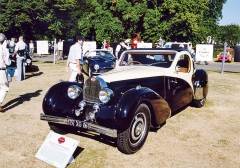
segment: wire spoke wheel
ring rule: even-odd
[[[136,152],[141,149],[141,148],[145,142],[146,139],[149,131],[150,125],[150,111],[147,105],[145,104],[140,104],[135,112],[130,125],[126,130],[118,134],[117,143],[118,149],[122,152],[127,154],[131,154]]]

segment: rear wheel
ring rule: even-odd
[[[204,106],[206,99],[207,98],[203,98],[199,100],[193,100],[192,104],[193,104],[194,107],[196,107],[200,108]]]
[[[193,100],[192,103],[193,106],[199,108],[203,107],[205,103],[207,94],[207,87],[203,87],[202,90],[203,88],[202,95],[203,93],[203,98],[198,100]]]
[[[126,154],[132,154],[136,152],[141,149],[141,148],[145,142],[146,138],[147,138],[150,126],[150,111],[147,105],[145,104],[140,104],[135,112],[130,125],[127,130],[126,130],[122,132],[118,133],[117,142],[117,146],[120,151]]]

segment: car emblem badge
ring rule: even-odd
[[[58,143],[61,144],[65,142],[65,138],[64,137],[60,137],[58,140]]]
[[[96,78],[92,77],[91,80],[93,82],[97,81],[96,80]]]

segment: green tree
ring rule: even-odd
[[[23,35],[28,38],[34,39],[73,38],[77,34],[83,34],[87,39],[101,41],[105,39],[108,41],[117,41],[121,38],[131,38],[134,33],[139,33],[143,41],[150,42],[154,42],[161,37],[166,41],[190,41],[194,43],[205,41],[207,36],[215,37],[216,31],[218,27],[218,22],[222,15],[222,7],[226,0],[198,0],[197,2],[194,0],[46,0],[42,1],[36,0],[29,1],[15,0],[0,0],[1,9],[0,22],[1,26],[0,31],[5,32],[9,37]]]
[[[1,6],[0,25],[1,23],[0,31],[5,32],[8,37],[15,37],[20,35],[24,35],[28,39],[52,39],[56,37],[61,38],[72,37],[79,33],[77,22],[78,18],[80,17],[85,5],[81,0],[48,0],[40,1],[36,0],[30,1],[25,1],[17,0],[19,1],[4,0],[0,0]]]
[[[228,46],[234,47],[236,45],[240,43],[240,26],[235,24],[230,24],[232,25],[221,26],[220,25],[219,30],[216,36],[216,40],[218,44],[224,44],[224,42],[227,42]]]
[[[119,1],[115,0],[96,0],[92,1],[92,7],[89,12],[85,12],[84,16],[79,21],[79,27],[86,36],[93,32],[97,33],[97,40],[101,40],[105,38],[115,41],[121,38],[128,38],[135,33],[139,33],[143,41],[154,42],[161,37],[167,41],[190,41],[194,43],[205,41],[206,37],[212,35],[216,34],[217,24],[222,15],[222,7],[226,0],[216,0],[212,1],[208,0],[198,0],[198,3],[194,0],[127,0],[123,0]]]

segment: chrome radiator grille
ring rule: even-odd
[[[86,82],[84,87],[83,96],[83,97],[85,101],[94,102],[100,102],[99,97],[99,91],[101,90],[101,86],[99,81],[98,80],[94,78],[94,79],[93,81],[90,77]]]

